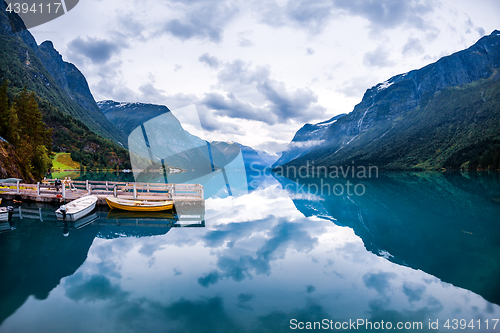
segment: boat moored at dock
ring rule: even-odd
[[[98,199],[96,195],[88,195],[75,200],[65,205],[63,205],[58,209],[56,211],[57,218],[60,220],[75,221],[87,215],[94,210]]]
[[[132,200],[114,197],[112,196],[108,196],[105,198],[108,205],[111,209],[119,209],[128,211],[139,212],[154,212],[172,210],[174,207],[174,200],[167,200],[153,201],[132,199]]]

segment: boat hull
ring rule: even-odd
[[[8,212],[6,207],[0,207],[0,221],[8,221]]]
[[[155,212],[171,210],[173,209],[174,205],[173,201],[170,200],[157,202],[147,202],[136,200],[122,200],[112,197],[105,197],[106,201],[108,205],[111,209],[119,209],[128,211],[139,212]]]
[[[81,198],[71,202],[66,205],[68,209],[66,215],[66,221],[75,221],[87,215],[92,212],[95,208],[97,200],[97,197],[93,196],[89,196],[92,197],[89,201],[88,205],[84,207],[73,208],[72,204],[73,205],[77,204],[81,200],[85,199],[86,197]],[[60,208],[56,211],[56,215],[59,220],[64,220],[64,218]]]

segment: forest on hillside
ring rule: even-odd
[[[0,134],[13,148],[20,165],[22,175],[26,179],[41,179],[50,170],[53,153],[61,151],[71,153],[72,160],[79,162],[81,166],[91,170],[130,168],[130,161],[127,149],[118,146],[111,141],[103,138],[93,132],[82,122],[60,111],[49,102],[26,88],[18,90],[9,87],[9,80],[4,80],[0,88]]]

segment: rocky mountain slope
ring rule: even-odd
[[[0,179],[15,178],[24,179],[19,159],[12,146],[8,142],[4,141],[0,138]],[[30,181],[35,181],[31,175],[25,180]]]
[[[316,165],[376,165],[383,169],[398,169],[479,168],[498,168],[500,145],[500,76],[500,31],[496,30],[491,34],[483,37],[475,44],[467,49],[442,58],[436,62],[420,69],[396,76],[367,90],[362,100],[353,111],[330,125],[321,137],[315,139],[323,142],[306,153],[285,164],[289,166],[305,165],[309,161],[314,161]]]
[[[335,116],[328,120],[315,124],[306,124],[296,132],[295,136],[280,157],[272,166],[276,166],[284,164],[301,156],[312,150],[317,146],[323,143],[322,137],[325,132],[332,124],[345,115],[344,113],[339,115]]]
[[[46,41],[39,46],[29,31],[15,28],[24,24],[17,14],[12,13],[7,15],[4,1],[0,1],[0,83],[9,78],[11,88],[21,90],[25,85],[29,91],[33,91],[43,99],[48,101],[61,112],[68,114],[81,121],[94,132],[105,138],[109,138],[116,143],[124,143],[124,135],[112,125],[99,109],[91,93],[86,80],[82,73],[72,64],[63,61],[61,56],[54,48],[50,41]],[[12,31],[21,31],[16,34]]]

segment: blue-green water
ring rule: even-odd
[[[15,230],[0,232],[0,332],[284,332],[299,331],[299,323],[319,322],[335,331],[335,325],[361,320],[376,325],[391,323],[392,330],[375,330],[360,324],[356,331],[397,331],[395,326],[422,323],[422,328],[398,330],[404,332],[478,332],[500,332],[500,323],[493,327],[500,314],[500,181],[498,173],[453,174],[447,173],[381,173],[377,179],[351,180],[354,184],[363,184],[363,195],[315,191],[328,183],[331,187],[347,182],[339,179],[302,181],[298,184],[286,179],[262,175],[249,189],[249,193],[236,197],[206,199],[206,218],[203,224],[190,227],[174,227],[174,222],[108,216],[107,209],[98,209],[95,222],[85,226],[69,225],[69,236],[63,237],[64,225],[47,219],[53,207],[22,203],[22,208],[41,208],[43,220],[14,217]],[[429,322],[439,325],[437,330],[429,329]]]

